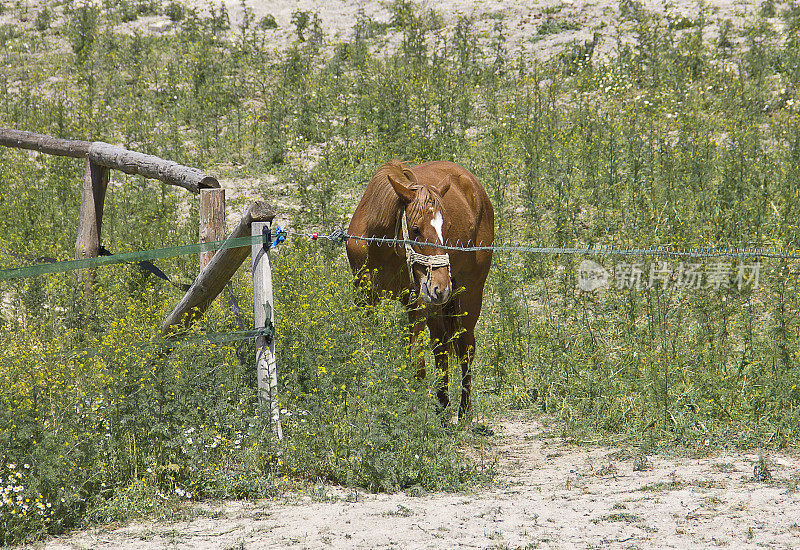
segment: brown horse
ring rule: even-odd
[[[348,230],[347,255],[358,285],[367,291],[369,301],[375,303],[383,290],[387,291],[407,307],[410,322],[412,348],[426,321],[430,332],[436,364],[443,377],[436,393],[443,411],[448,405],[448,350],[454,352],[462,367],[462,391],[459,409],[459,421],[471,411],[471,365],[475,351],[474,329],[481,310],[483,290],[492,260],[492,250],[468,251],[445,250],[436,245],[462,246],[490,246],[494,239],[494,211],[488,196],[474,175],[454,163],[441,161],[429,162],[410,168],[396,159],[381,167],[371,179],[353,216]],[[362,239],[371,237],[412,240],[425,245],[382,244]],[[420,357],[416,365],[418,378],[425,378],[425,359]]]

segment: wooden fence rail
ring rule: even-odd
[[[161,181],[168,184],[182,187],[197,195],[202,188],[220,188],[218,180],[196,168],[188,167],[175,162],[148,155],[105,143],[62,139],[36,133],[5,128],[0,128],[0,145],[9,147],[33,150],[53,155],[80,158],[87,158],[94,163],[104,167]]]
[[[195,168],[105,143],[62,139],[26,131],[0,128],[0,146],[28,149],[48,154],[86,159],[75,253],[76,259],[97,257],[100,249],[103,209],[111,169],[159,180],[165,183],[181,187],[201,196],[201,214],[200,241],[219,240],[225,229],[225,195],[217,179]],[[250,253],[249,246],[201,253],[201,271],[191,287],[162,324],[161,334],[167,336],[186,329],[203,314]],[[274,339],[262,337],[257,340],[258,354],[259,398],[262,406],[270,410],[275,438],[281,439],[282,435],[277,398],[277,369],[275,358]],[[271,277],[268,249],[255,245],[253,261],[256,327],[263,328],[273,325]],[[275,213],[267,203],[257,202],[251,205],[229,237],[233,238],[251,235],[253,227],[259,232],[273,220]],[[94,279],[94,269],[88,269],[82,275],[86,293],[90,292]],[[204,193],[200,190],[215,190]]]
[[[60,139],[36,133],[5,128],[0,128],[0,145],[8,147],[33,150],[52,155],[80,158],[86,157],[91,143],[87,141]]]
[[[141,176],[184,188],[198,195],[201,189],[211,188],[218,189],[220,185],[217,179],[198,169],[185,166],[178,163],[105,143],[62,139],[27,131],[4,128],[0,128],[0,145],[10,147],[27,149],[53,155],[80,158],[86,158],[86,162],[75,251],[75,259],[98,257],[100,248],[104,203],[111,169]],[[88,270],[79,276],[85,281],[85,290],[89,290],[94,280],[94,270]]]
[[[101,142],[93,142],[88,149],[88,158],[94,163],[129,174],[140,175],[147,178],[160,180],[165,183],[185,188],[196,195],[204,188],[219,188],[220,186],[216,178],[210,176],[199,170],[153,156],[128,150],[120,147]]]

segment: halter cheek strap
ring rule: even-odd
[[[444,267],[448,267],[448,277],[451,277],[450,268],[450,261],[449,254],[433,255],[426,255],[415,252],[409,242],[409,237],[407,225],[407,215],[403,212],[401,219],[403,237],[407,263],[409,272],[409,278],[412,291],[414,287],[414,283],[413,264],[421,264],[427,267],[427,276],[429,281],[432,276],[432,270],[435,268]]]

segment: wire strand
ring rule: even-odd
[[[619,247],[614,245],[599,247],[563,247],[541,246],[534,244],[501,244],[456,246],[437,243],[436,247],[445,250],[467,252],[486,251],[528,253],[534,254],[575,255],[604,255],[681,258],[762,258],[800,260],[800,251],[777,252],[769,249],[731,248],[720,249],[715,247],[706,248],[648,247],[639,247],[635,246]],[[287,231],[290,235],[314,240],[324,239],[337,243],[343,243],[350,239],[382,245],[430,245],[430,243],[386,237],[368,237],[351,235],[339,230],[327,234]]]

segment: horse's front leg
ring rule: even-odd
[[[459,421],[465,420],[467,416],[471,414],[472,410],[471,389],[472,374],[471,367],[475,352],[475,342],[474,329],[465,329],[459,336],[455,344],[455,351],[461,366],[462,374],[462,389],[458,415]]]
[[[449,370],[448,359],[449,337],[443,319],[439,317],[431,317],[428,322],[428,326],[431,334],[432,346],[436,365],[439,376],[437,383],[437,397],[439,404],[439,412],[442,413],[446,410],[450,403],[449,394]]]
[[[434,349],[434,353],[437,370],[439,374],[439,382],[437,385],[437,398],[439,402],[440,412],[445,412],[450,403],[449,392],[449,371],[447,345],[440,343]]]
[[[411,365],[414,367],[417,380],[423,380],[426,376],[426,368],[423,350],[417,344],[418,337],[425,327],[425,321],[424,316],[420,316],[416,311],[409,311],[409,346],[408,351]]]

